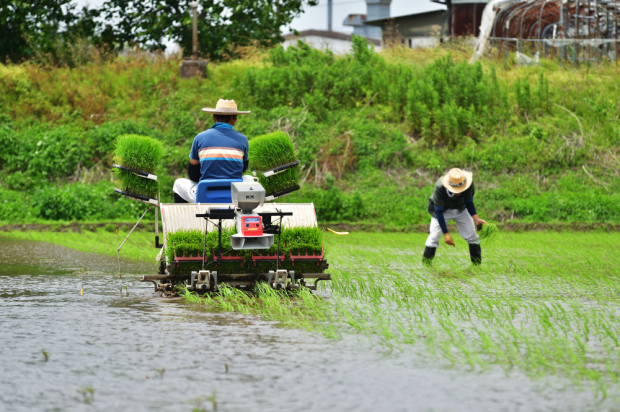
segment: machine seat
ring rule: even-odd
[[[196,203],[232,203],[231,192],[231,184],[235,182],[242,182],[242,179],[207,179],[199,181],[196,193]]]

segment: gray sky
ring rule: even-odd
[[[313,7],[308,7],[300,17],[293,20],[291,26],[298,31],[310,29],[327,29],[327,0],[320,0],[320,5]],[[343,26],[342,22],[348,14],[366,14],[366,4],[364,0],[333,0],[334,4],[333,17],[333,30],[344,32],[351,32],[352,28]],[[391,16],[396,16],[405,15],[413,13],[441,9],[441,6],[428,0],[392,0],[391,7]],[[80,8],[87,4],[91,7],[99,7],[106,0],[74,0]],[[284,28],[284,32],[288,32],[288,28]]]

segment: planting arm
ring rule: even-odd
[[[448,231],[443,211],[444,208],[441,206],[436,206],[435,209],[436,217],[437,219],[443,234],[447,234],[449,232]]]

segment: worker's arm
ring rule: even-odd
[[[249,144],[247,144],[244,149],[243,162],[243,173],[248,169],[249,163]]]
[[[435,206],[435,212],[437,220],[444,235],[444,240],[446,244],[453,246],[455,246],[454,242],[450,235],[448,231],[447,226],[444,215],[443,214],[443,206]]]
[[[465,205],[469,214],[471,215],[473,219],[476,226],[480,229],[482,224],[488,223],[487,222],[479,218],[473,200],[473,198],[469,199],[465,199]]]
[[[189,179],[195,182],[199,182],[201,177],[201,173],[200,162],[199,160],[191,159],[190,160],[187,167],[187,171]]]

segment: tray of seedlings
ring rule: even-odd
[[[146,136],[136,135],[123,135],[118,137],[114,154],[114,180],[116,184],[115,191],[128,198],[157,206],[159,202],[159,181],[154,173],[163,158],[164,150],[162,143],[155,139]]]
[[[279,131],[256,137],[249,141],[249,150],[250,168],[254,176],[258,177],[259,182],[265,189],[265,200],[270,201],[283,196],[300,189],[298,171],[299,161],[296,154],[291,137],[284,132]]]

